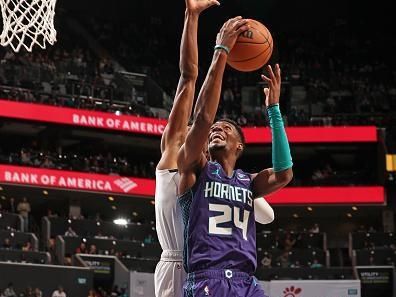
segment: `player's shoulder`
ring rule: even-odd
[[[155,171],[156,177],[156,182],[166,181],[171,182],[169,181],[177,182],[180,177],[180,175],[178,169],[156,169],[156,173]]]
[[[235,173],[237,179],[241,180],[245,180],[248,181],[246,180],[252,181],[253,179],[253,175],[250,173],[246,172],[241,169],[236,169],[238,170],[235,170],[236,175]]]

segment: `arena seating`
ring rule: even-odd
[[[42,264],[47,264],[51,263],[50,255],[48,253],[44,252],[29,251],[13,250],[9,250],[1,249],[0,247],[0,261],[7,262],[29,263]]]
[[[128,240],[139,241],[143,242],[150,234],[154,240],[157,241],[157,237],[155,229],[153,225],[133,224],[131,223],[125,226],[120,226],[116,225],[112,222],[83,219],[73,220],[75,219],[57,218],[51,218],[43,217],[42,228],[43,232],[46,236],[45,240],[56,237],[58,235],[64,235],[70,227],[77,235],[84,237],[93,237],[97,236],[102,237],[106,237],[111,239]]]
[[[22,230],[22,224],[23,226],[22,219],[19,215],[11,213],[4,212],[0,212],[0,230],[9,230],[13,231]]]
[[[355,233],[350,233],[349,240],[350,251],[352,259],[354,265],[390,265],[394,266],[396,262],[396,240],[394,233],[388,232],[359,232]]]
[[[10,245],[9,249],[18,249],[22,250],[26,243],[30,243],[30,249],[36,251],[38,251],[38,240],[36,236],[34,234],[15,231],[0,231],[0,247],[1,249],[1,244],[4,244],[5,240],[8,239]]]

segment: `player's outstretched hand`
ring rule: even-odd
[[[186,7],[189,12],[199,14],[203,11],[210,7],[215,5],[218,6],[220,5],[220,2],[216,0],[185,0],[186,2]]]
[[[281,88],[281,70],[279,64],[275,64],[275,71],[273,71],[272,67],[268,64],[267,69],[269,76],[268,78],[265,74],[261,75],[262,80],[268,83],[269,88],[264,88],[264,92],[266,99],[265,98],[265,103],[267,107],[271,105],[279,103],[280,94]]]
[[[233,48],[239,35],[248,30],[250,28],[247,24],[248,20],[244,19],[240,16],[230,19],[225,23],[224,24],[221,29],[217,35],[216,45],[221,45],[225,46],[230,50]]]

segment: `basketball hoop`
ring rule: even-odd
[[[0,44],[3,46],[11,46],[14,51],[18,52],[22,45],[27,51],[31,52],[34,45],[36,44],[45,50],[46,46],[46,43],[53,45],[56,40],[56,31],[54,27],[54,21],[56,0],[0,0],[0,4],[2,12],[3,24],[3,30],[0,36]]]

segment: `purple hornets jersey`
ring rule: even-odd
[[[219,163],[209,161],[203,169],[194,187],[179,198],[179,202],[181,206],[184,224],[184,265],[187,273],[211,269],[233,269],[248,273],[253,274],[257,266],[256,249],[256,230],[254,212],[254,203],[251,188],[252,183],[251,176],[241,170],[234,170],[232,177],[228,177]]]

